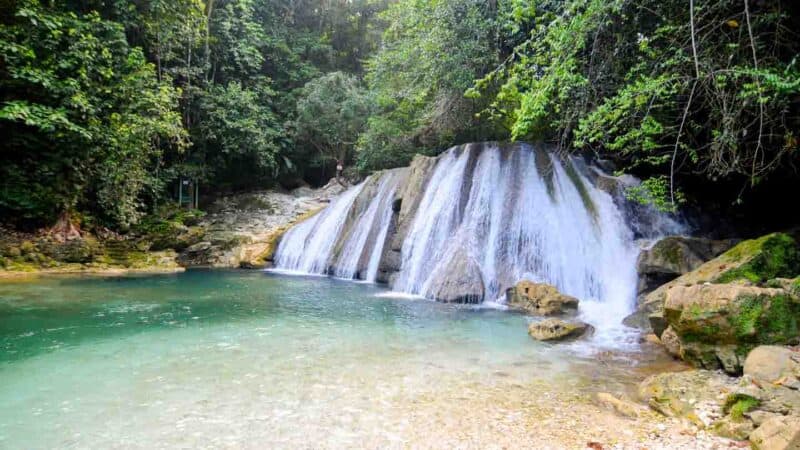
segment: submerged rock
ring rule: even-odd
[[[554,318],[550,318],[539,322],[534,322],[529,325],[528,331],[530,336],[537,340],[544,341],[559,341],[573,338],[577,338],[594,331],[592,326],[582,322],[568,322]]]
[[[513,287],[506,291],[506,297],[508,305],[521,309],[528,313],[536,315],[555,315],[562,314],[568,311],[574,311],[578,308],[579,300],[575,298],[561,293],[554,286],[544,283],[537,283],[524,280],[519,282]]]

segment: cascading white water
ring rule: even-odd
[[[385,176],[380,176],[377,192],[364,212],[358,217],[349,234],[335,265],[335,275],[340,278],[353,279],[358,278],[360,264],[367,258],[366,274],[362,274],[362,278],[374,283],[378,269],[378,265],[385,241],[392,214],[391,202],[397,187],[398,178],[394,172],[387,172]]]
[[[315,274],[331,274],[339,278],[352,279],[361,278],[371,282],[375,280],[392,216],[392,202],[400,180],[397,171],[387,171],[373,176],[362,183],[346,191],[319,214],[291,229],[281,240],[275,254],[275,264],[278,269]]]
[[[280,269],[316,274],[323,274],[328,272],[334,248],[345,223],[345,219],[356,198],[364,187],[363,183],[346,191],[333,201],[321,212],[289,230],[281,240],[275,254],[275,265]]]
[[[623,200],[606,185],[615,180],[580,159],[562,159],[528,145],[472,144],[448,150],[422,169],[423,190],[419,196],[405,191],[417,189],[409,180],[409,168],[377,173],[333,201],[323,212],[291,229],[282,239],[275,256],[276,268],[374,281],[380,269],[392,281],[393,290],[427,297],[455,301],[502,301],[504,291],[522,279],[553,284],[562,292],[579,298],[582,317],[599,328],[613,328],[632,310],[637,288],[636,259],[639,252]],[[402,186],[403,194],[404,211],[417,211],[397,220],[405,220],[390,233],[395,195]],[[635,228],[638,236],[660,234],[646,223],[659,223],[648,218]],[[395,237],[401,238],[396,261],[383,247]],[[606,189],[598,188],[602,177]]]
[[[607,317],[618,323],[629,311],[635,296],[637,276],[635,266],[638,250],[633,241],[633,236],[610,195],[596,188],[568,162],[563,163],[545,152],[535,152],[528,145],[502,150],[496,146],[480,149],[450,150],[437,164],[402,249],[402,267],[393,290],[431,297],[436,292],[440,274],[447,271],[454,255],[463,251],[478,264],[483,280],[484,300],[496,300],[504,290],[523,278],[554,284],[563,292],[580,298],[586,312],[592,311],[592,303],[602,303],[604,312],[593,319]],[[546,159],[537,166],[536,157]],[[550,174],[540,168],[548,166]]]

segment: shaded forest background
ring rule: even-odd
[[[341,159],[350,178],[406,164],[415,153],[434,154],[456,143],[484,140],[522,140],[552,143],[562,152],[582,152],[614,161],[619,169],[641,176],[643,183],[627,195],[669,211],[698,206],[711,213],[777,228],[798,223],[800,111],[800,4],[786,0],[574,0],[558,1],[486,0],[100,0],[72,1],[0,0],[0,221],[26,228],[48,226],[66,213],[77,220],[124,230],[172,198],[179,176],[199,180],[204,195],[241,190],[326,182]]]

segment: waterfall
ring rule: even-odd
[[[632,224],[631,211],[621,193],[623,180],[608,175],[582,158],[564,158],[525,144],[503,145],[484,143],[454,147],[435,158],[417,157],[411,167],[376,173],[332,202],[323,212],[291,229],[281,240],[275,259],[277,268],[375,281],[380,272],[394,290],[444,301],[501,301],[506,290],[522,279],[553,284],[561,291],[581,299],[581,313],[597,326],[616,325],[634,306],[637,282],[636,261],[639,251],[635,238],[661,233],[647,224],[666,223],[676,229],[675,221],[650,218]]]
[[[346,191],[333,201],[321,212],[309,219],[290,229],[281,240],[275,254],[275,265],[279,268],[287,270],[316,274],[323,274],[328,273],[334,248],[345,223],[345,218],[358,195],[364,187],[364,182]]]
[[[378,182],[377,193],[369,202],[365,211],[358,216],[345,242],[341,253],[336,260],[334,275],[341,278],[352,279],[359,278],[359,273],[365,257],[367,262],[366,273],[361,278],[374,283],[378,269],[378,264],[386,238],[392,213],[391,203],[397,186],[398,178],[394,172],[387,172],[385,176],[377,176]]]
[[[456,254],[467,254],[482,274],[483,300],[497,300],[508,287],[523,278],[553,284],[563,292],[581,299],[583,303],[599,302],[618,320],[629,310],[635,297],[637,248],[634,244],[632,232],[625,222],[611,195],[597,188],[567,160],[560,160],[543,151],[534,151],[529,145],[502,149],[495,146],[484,148],[474,147],[452,149],[438,162],[420,204],[420,209],[403,244],[401,270],[393,289],[429,297],[438,290],[442,272],[459,269],[451,257]]]
[[[392,202],[401,177],[397,171],[386,171],[372,176],[360,184],[347,190],[319,214],[289,230],[281,240],[275,254],[275,264],[278,269],[314,274],[330,274],[340,278],[351,279],[361,278],[374,283],[377,274],[379,261],[382,254],[392,216]]]

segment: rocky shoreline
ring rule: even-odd
[[[290,192],[264,191],[221,197],[208,207],[206,213],[192,210],[168,209],[149,217],[125,234],[114,233],[101,228],[85,229],[78,234],[66,237],[55,235],[48,230],[26,233],[0,228],[0,278],[16,278],[40,275],[77,274],[113,275],[178,272],[192,268],[263,268],[268,266],[280,236],[294,224],[314,214],[326,206],[330,199],[345,189],[333,180],[321,189],[298,188]]]

